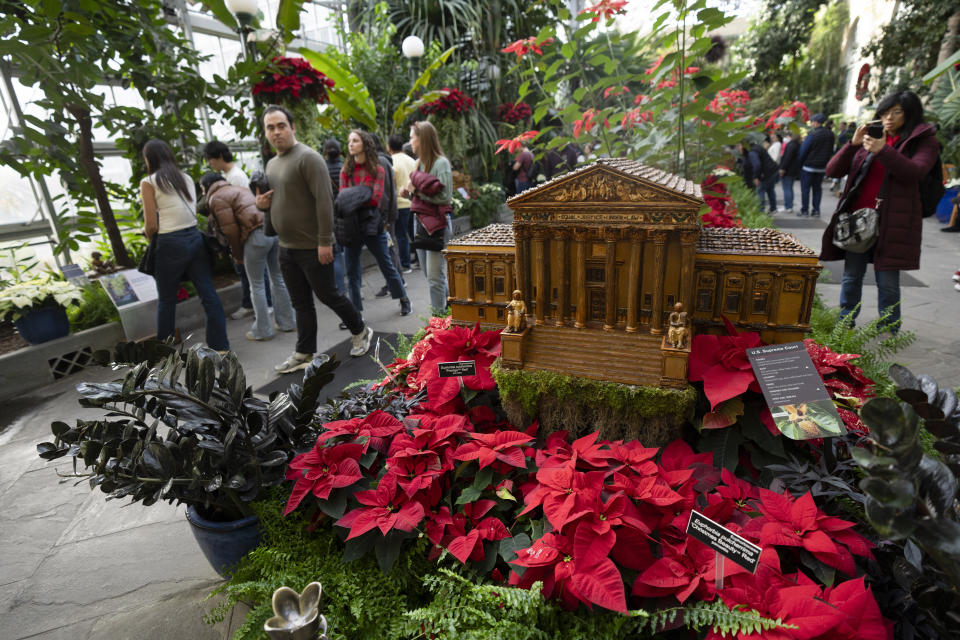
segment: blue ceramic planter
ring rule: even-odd
[[[186,514],[195,538],[208,561],[218,574],[225,578],[229,577],[230,569],[235,565],[250,551],[258,546],[261,540],[261,534],[256,516],[252,516],[239,520],[227,522],[211,521],[201,516],[193,506],[188,506]]]
[[[38,344],[66,336],[70,333],[70,326],[65,310],[59,306],[45,306],[30,310],[13,323],[21,336],[30,344]]]

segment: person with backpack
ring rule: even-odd
[[[833,154],[834,144],[834,136],[831,130],[822,125],[828,120],[823,113],[817,113],[810,118],[811,130],[804,140],[800,149],[801,175],[801,210],[798,215],[805,216],[819,217],[822,194],[822,184],[827,163]],[[812,191],[812,209],[810,199]]]
[[[755,187],[762,210],[765,196],[769,201],[769,211],[772,215],[777,209],[775,188],[779,175],[779,169],[777,164],[758,141],[750,144],[749,138],[745,138],[741,143],[741,150],[744,158],[743,165],[744,177],[748,185]]]
[[[879,315],[886,318],[884,328],[896,334],[901,325],[900,296],[900,270],[918,270],[921,250],[922,214],[921,185],[938,162],[939,146],[934,127],[923,121],[923,107],[918,96],[910,90],[889,94],[878,105],[875,118],[882,121],[883,131],[879,138],[870,137],[867,125],[861,125],[850,140],[831,159],[825,168],[828,177],[849,177],[840,203],[848,203],[838,208],[824,232],[820,257],[824,261],[844,259],[840,300],[841,316],[857,316],[861,299],[863,279],[868,263],[873,263],[877,282]],[[842,250],[833,244],[834,231],[841,208],[850,211],[874,207],[879,213],[878,237],[873,247],[863,253]],[[869,158],[870,163],[862,179],[855,179]]]

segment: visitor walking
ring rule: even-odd
[[[323,144],[323,154],[331,181],[332,193],[335,200],[339,191],[339,179],[343,164],[341,159],[342,153],[341,146],[336,139],[330,138]],[[333,266],[334,270],[334,281],[338,291],[346,296],[345,273],[346,273],[343,249],[336,241],[333,246],[334,254]],[[346,329],[346,325],[341,322],[340,329]]]
[[[340,207],[339,212],[355,218],[344,221],[344,227],[352,230],[349,238],[339,238],[344,248],[346,262],[348,291],[355,308],[362,313],[361,280],[361,254],[363,246],[367,247],[376,260],[392,298],[400,300],[400,314],[404,316],[411,313],[412,308],[399,272],[390,256],[389,235],[385,228],[387,222],[380,208],[382,199],[396,197],[391,193],[385,193],[386,181],[386,171],[377,153],[375,142],[369,132],[354,129],[348,136],[348,155],[340,175],[340,191],[356,186],[365,186],[371,188],[371,199],[350,212]],[[391,179],[389,187],[392,191],[392,167],[390,167]]]
[[[397,189],[397,219],[394,230],[401,262],[402,272],[406,274],[412,272],[411,257],[411,242],[413,238],[413,221],[410,209],[411,201],[400,194],[403,188],[409,181],[410,175],[416,168],[416,161],[403,151],[404,139],[399,134],[393,134],[388,139],[388,144],[393,166],[394,183]]]
[[[819,217],[822,197],[822,184],[827,163],[830,159],[833,152],[834,142],[834,137],[831,131],[822,125],[828,120],[822,112],[812,115],[810,121],[812,129],[804,140],[800,150],[801,176],[801,210],[798,215]],[[810,198],[812,190],[812,209]]]
[[[744,158],[743,163],[744,178],[747,183],[755,188],[760,204],[763,210],[765,197],[769,202],[769,213],[773,213],[777,210],[775,188],[778,177],[778,166],[773,160],[761,144],[755,142],[751,145],[746,139],[741,142],[741,150]]]
[[[158,295],[157,318],[157,338],[162,341],[175,335],[177,292],[184,274],[193,283],[204,309],[206,324],[205,336],[207,345],[217,351],[229,351],[225,314],[212,280],[211,262],[202,235],[197,227],[195,186],[192,180],[178,168],[170,147],[163,141],[154,139],[147,142],[143,149],[143,155],[148,175],[140,184],[145,223],[145,235],[151,240],[156,236],[156,268],[154,274]]]
[[[266,137],[278,153],[267,162],[266,173],[272,190],[257,195],[257,206],[263,210],[270,210],[271,220],[280,244],[280,265],[296,316],[297,341],[294,353],[274,369],[281,374],[308,367],[316,350],[317,322],[314,295],[324,304],[333,310],[347,326],[353,336],[351,356],[363,356],[369,349],[373,332],[347,297],[337,291],[333,279],[333,243],[332,187],[325,162],[317,152],[297,142],[293,114],[283,106],[271,105],[264,110],[263,121]]]
[[[532,187],[537,176],[531,175],[533,169],[534,157],[532,152],[527,145],[524,144],[515,158],[512,168],[515,173],[515,185],[516,193],[519,194]]]
[[[415,246],[419,243],[421,232],[426,240],[431,235],[435,238],[427,242],[434,247],[429,250],[417,247],[417,253],[429,285],[431,307],[434,313],[443,314],[447,308],[448,289],[446,263],[442,251],[452,235],[452,172],[450,162],[443,154],[436,130],[432,124],[426,121],[418,121],[413,124],[410,131],[410,146],[419,159],[415,170],[401,195],[411,198],[411,211],[416,214]],[[438,187],[434,193],[428,193],[416,184],[420,180],[423,184],[432,183]]]
[[[863,279],[868,263],[873,263],[877,282],[879,315],[885,317],[884,328],[896,334],[901,325],[900,296],[900,270],[918,270],[921,250],[922,217],[920,183],[933,167],[940,152],[934,127],[923,121],[923,107],[917,95],[909,90],[888,95],[878,105],[875,118],[882,121],[883,133],[878,139],[867,134],[867,125],[861,125],[850,140],[832,158],[825,169],[830,177],[849,176],[838,210],[853,211],[863,208],[876,208],[879,212],[879,234],[875,245],[865,253],[845,251],[833,245],[836,213],[824,232],[820,260],[844,260],[840,299],[841,315],[857,317],[861,300]]]
[[[400,275],[402,284],[407,285],[403,276],[403,268],[400,258],[395,230],[398,215],[397,196],[397,187],[394,179],[392,157],[386,153],[379,136],[374,133],[370,133],[376,149],[380,165],[384,171],[384,189],[379,208],[388,237],[389,256],[396,270]],[[376,298],[384,298],[390,295],[389,286],[385,284],[375,295]]]
[[[296,330],[294,314],[289,295],[283,282],[279,261],[279,248],[277,236],[267,237],[263,230],[264,214],[256,206],[255,197],[246,186],[241,187],[230,184],[219,173],[207,173],[201,179],[201,186],[207,199],[212,225],[219,240],[229,246],[235,263],[243,268],[250,283],[252,301],[255,314],[254,323],[245,335],[247,339],[257,341],[271,340],[274,336],[273,323],[270,318],[264,274],[266,270],[272,283],[274,318],[280,331],[288,332]]]
[[[784,212],[793,213],[794,194],[793,189],[794,181],[801,177],[801,164],[799,158],[800,144],[797,133],[789,132],[783,145],[779,165],[779,172],[783,196]]]
[[[779,132],[774,132],[768,136],[768,141],[767,152],[775,163],[779,163],[782,150],[783,138]]]

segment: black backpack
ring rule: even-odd
[[[922,215],[924,218],[932,216],[936,211],[937,207],[945,192],[945,188],[942,180],[943,172],[941,160],[939,155],[930,171],[922,180],[919,186],[922,208]]]

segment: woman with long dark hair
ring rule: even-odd
[[[369,249],[376,259],[392,298],[400,300],[400,315],[408,315],[412,309],[400,273],[390,258],[389,237],[379,210],[380,202],[384,195],[385,171],[380,163],[374,140],[368,132],[353,129],[348,136],[348,152],[340,177],[341,198],[345,189],[356,186],[366,186],[371,188],[373,196],[351,215],[360,216],[357,236],[344,245],[349,295],[358,312],[362,310],[360,256],[364,244]]]
[[[878,304],[880,316],[887,314],[885,328],[896,334],[901,324],[900,297],[900,270],[918,270],[921,248],[922,218],[919,186],[934,165],[939,154],[939,146],[933,126],[924,122],[922,105],[918,96],[909,90],[889,94],[877,106],[875,118],[883,123],[880,137],[870,136],[867,125],[860,125],[851,139],[835,154],[826,167],[826,176],[836,178],[849,176],[841,200],[843,210],[854,211],[863,208],[876,208],[879,213],[879,236],[873,247],[863,254],[846,251],[833,245],[836,213],[824,233],[820,259],[824,261],[844,259],[840,303],[842,316],[851,315],[856,318],[861,300],[863,279],[868,263],[873,263],[878,287]],[[863,169],[865,173],[861,180],[856,179]]]
[[[443,186],[436,193],[428,194],[415,188],[411,181],[399,195],[412,198],[411,211],[416,212],[416,228],[424,226],[426,210],[432,210],[444,218],[443,246],[447,243],[452,235],[452,220],[450,216],[452,200],[452,169],[449,161],[443,154],[436,129],[428,121],[418,121],[413,124],[410,131],[410,145],[418,160],[414,176],[419,172],[424,172],[435,178]],[[418,248],[417,254],[429,284],[430,299],[433,312],[443,314],[447,306],[448,290],[446,262],[441,250],[426,250]]]
[[[158,292],[157,337],[162,340],[175,335],[177,290],[184,276],[192,282],[202,303],[206,318],[206,344],[217,352],[229,350],[224,311],[212,281],[211,264],[202,235],[197,228],[195,187],[191,179],[178,168],[170,147],[163,141],[153,139],[142,148],[148,174],[141,183],[141,194],[145,220],[145,232],[149,239],[157,236],[157,258],[154,276]]]

